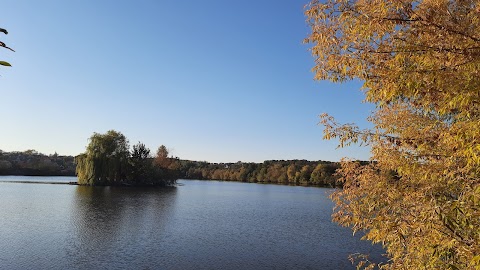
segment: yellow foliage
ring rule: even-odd
[[[323,1],[313,0],[306,8],[305,14],[313,32],[304,40],[310,44],[315,63],[313,70],[316,79],[340,82],[356,78],[362,80],[367,101],[376,104],[376,110],[369,120],[375,125],[373,130],[362,130],[352,125],[338,125],[331,116],[323,114],[321,123],[325,126],[324,139],[338,138],[342,147],[355,142],[372,146],[372,160],[371,165],[363,166],[351,161],[345,161],[339,172],[344,182],[344,189],[332,195],[336,205],[334,220],[357,231],[366,231],[365,238],[383,244],[390,259],[388,264],[380,266],[385,269],[480,269],[480,1],[468,0],[391,1],[383,0],[331,0]],[[361,263],[360,267],[369,267],[369,263]]]

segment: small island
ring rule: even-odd
[[[178,171],[169,168],[172,162],[168,155],[168,149],[163,145],[158,148],[156,157],[152,158],[150,155],[150,151],[143,143],[139,142],[133,146],[131,152],[129,142],[123,134],[113,130],[111,130],[104,134],[94,133],[91,137],[85,153],[79,155],[74,159],[77,164],[76,171],[79,185],[100,186],[173,186],[179,177]]]

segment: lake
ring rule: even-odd
[[[311,187],[302,187],[231,182],[179,180],[179,186],[173,188],[89,187],[70,185],[13,183],[19,181],[42,182],[67,182],[76,181],[76,177],[36,177],[0,176],[0,269],[356,269],[348,260],[348,255],[354,253],[369,253],[378,260],[383,249],[366,241],[360,241],[349,229],[340,227],[331,221],[333,203],[327,197],[334,189]]]

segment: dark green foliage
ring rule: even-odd
[[[146,148],[144,144],[139,142],[138,144],[134,145],[131,156],[129,160],[130,170],[130,177],[129,181],[134,181],[142,183],[146,183],[153,177],[152,172],[152,163],[150,157],[150,149]]]
[[[49,156],[39,153],[34,150],[29,150],[22,152],[4,152],[0,150],[0,175],[18,175],[41,176],[75,176],[75,169],[74,158],[71,156],[49,155]]]

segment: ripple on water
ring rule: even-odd
[[[89,187],[62,185],[35,185],[0,183],[0,251],[0,268],[9,269],[355,269],[347,259],[349,253],[370,252],[378,259],[382,250],[378,247],[352,236],[351,231],[340,227],[330,221],[332,204],[327,195],[331,189],[223,182],[185,181],[182,186],[167,189],[153,188]]]

